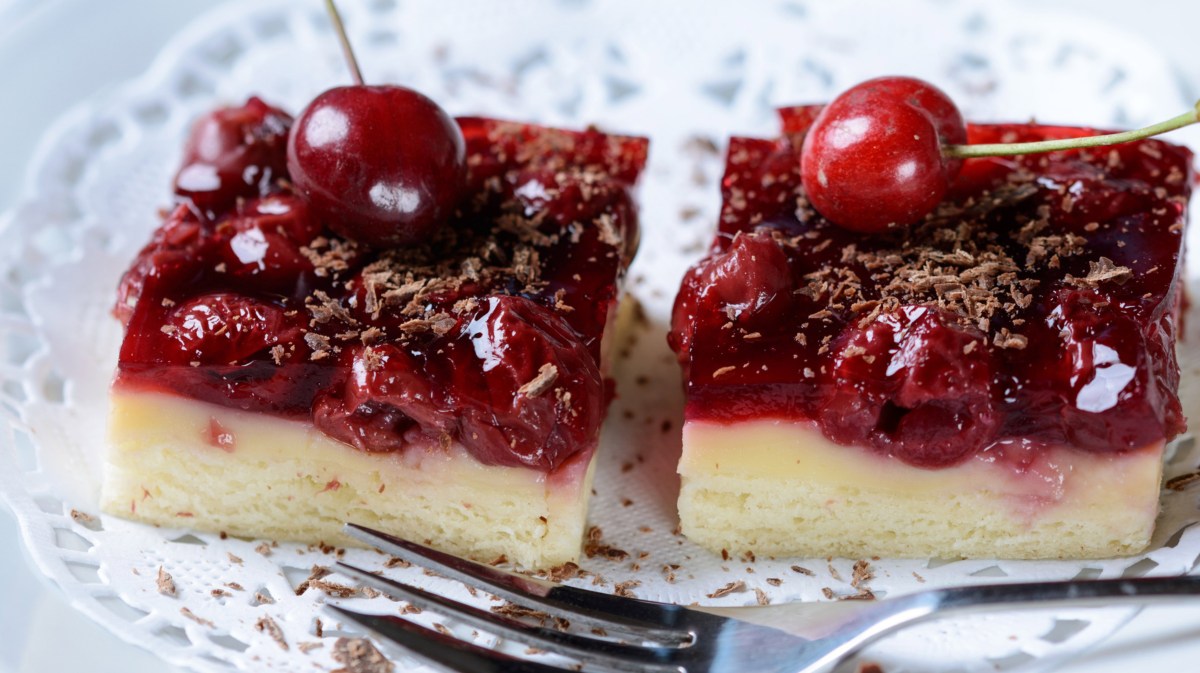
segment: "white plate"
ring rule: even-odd
[[[716,205],[720,158],[689,153],[686,140],[697,133],[719,140],[731,132],[774,133],[771,105],[820,100],[866,76],[899,70],[931,79],[948,89],[972,118],[1065,120],[1102,125],[1134,125],[1176,112],[1183,104],[1164,59],[1138,40],[1080,19],[1016,14],[980,3],[914,2],[899,16],[884,2],[839,5],[762,2],[749,11],[721,4],[659,3],[649,8],[625,2],[529,2],[503,9],[483,2],[346,4],[346,14],[369,79],[413,84],[457,111],[580,126],[589,123],[653,136],[654,150],[642,193],[646,238],[632,277],[654,325],[639,337],[630,371],[653,373],[656,386],[642,387],[623,379],[609,428],[592,517],[615,546],[649,555],[638,564],[587,562],[610,581],[638,580],[640,597],[691,602],[734,579],[787,578],[781,588],[760,585],[774,600],[818,600],[823,587],[846,590],[821,561],[797,561],[820,572],[810,580],[789,572],[784,562],[725,563],[673,536],[673,493],[654,486],[672,482],[677,440],[656,428],[679,413],[677,374],[661,338],[665,317],[681,272],[707,244]],[[252,543],[150,528],[108,517],[84,526],[67,517],[72,508],[95,514],[95,473],[102,444],[106,388],[120,334],[107,312],[117,276],[153,228],[188,121],[207,108],[257,92],[296,110],[321,89],[347,78],[319,5],[277,1],[224,6],[176,38],[145,77],[68,115],[45,140],[22,204],[3,219],[5,284],[0,312],[0,411],[13,423],[0,451],[0,491],[16,512],[31,555],[77,606],[123,638],[197,670],[331,665],[328,646],[302,658],[295,647],[286,652],[252,626],[265,613],[277,618],[291,644],[313,639],[314,618],[327,615],[314,595],[295,597],[290,587],[325,555],[286,545],[264,558]],[[1124,609],[957,620],[906,632],[871,651],[890,671],[937,666],[972,671],[1019,664],[1022,670],[1043,669],[1108,634],[1132,613]],[[1161,544],[1196,514],[1192,495],[1169,495],[1158,544],[1145,558],[1090,563],[877,562],[877,594],[998,577],[1065,578],[1081,573],[1185,572],[1200,549],[1200,535],[1185,533],[1173,547]],[[217,601],[208,592],[225,580],[271,591],[278,603],[255,607],[241,594]],[[156,594],[152,575],[163,564],[181,588],[178,600]],[[663,582],[661,565],[682,562],[681,582]],[[352,599],[360,609],[395,610],[386,600]],[[646,463],[624,476],[619,466],[640,452]],[[1055,624],[1073,621],[1082,629],[1062,640]],[[210,629],[180,614],[182,606],[216,625]],[[753,603],[751,591],[711,602]],[[700,208],[700,218],[681,221],[684,206]],[[351,560],[370,565],[375,555],[350,551]],[[1196,466],[1188,453],[1171,471]],[[691,179],[697,168],[709,179],[703,186]],[[851,562],[833,561],[844,578]],[[246,561],[231,567],[227,551]],[[434,583],[410,571],[408,581]]]

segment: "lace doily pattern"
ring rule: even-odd
[[[569,581],[605,592],[621,588],[645,599],[730,604],[821,600],[856,593],[866,585],[878,597],[934,586],[1005,579],[1056,579],[1188,572],[1200,552],[1196,490],[1166,491],[1155,545],[1141,557],[1093,562],[922,561],[868,560],[870,583],[853,582],[855,559],[721,559],[674,533],[679,416],[678,372],[664,339],[670,304],[682,273],[706,248],[716,216],[723,140],[731,133],[774,134],[774,105],[819,101],[866,77],[901,70],[943,85],[974,120],[1018,120],[1030,117],[1118,127],[1147,123],[1183,104],[1166,63],[1143,43],[1078,17],[1019,16],[992,2],[906,2],[902,17],[884,0],[862,3],[767,1],[753,3],[542,0],[518,3],[345,1],[345,16],[369,80],[413,85],[458,112],[581,127],[590,123],[653,137],[651,163],[641,192],[645,235],[630,287],[646,314],[620,348],[619,391],[605,435],[590,520],[607,551],[583,560],[589,574]],[[77,607],[121,637],[197,671],[336,669],[334,638],[355,634],[323,609],[332,600],[360,610],[395,613],[404,607],[322,571],[339,557],[372,569],[387,560],[374,552],[264,543],[143,526],[96,512],[108,383],[121,333],[108,311],[118,276],[155,226],[189,121],[211,107],[257,94],[297,112],[315,93],[347,79],[341,57],[319,4],[272,0],[224,5],[175,40],[144,77],[109,95],[89,102],[58,123],[42,147],[21,205],[0,220],[6,245],[0,251],[0,493],[16,513],[31,555]],[[1118,628],[1134,611],[1111,608],[948,620],[905,631],[864,654],[890,671],[1044,671]],[[403,580],[488,606],[458,586],[410,568],[385,569]],[[1200,458],[1190,437],[1179,443],[1168,465],[1168,477],[1194,471]],[[1200,356],[1184,352],[1186,400],[1195,407]],[[745,588],[714,599],[708,595],[734,581]]]

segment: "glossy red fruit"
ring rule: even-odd
[[[694,333],[704,319],[715,320],[722,325],[732,322],[741,327],[753,330],[764,324],[778,324],[789,306],[793,285],[792,277],[787,257],[768,229],[737,233],[724,251],[716,253],[693,268],[685,277],[673,309],[673,330],[668,336],[668,342],[681,357],[687,353]]]
[[[220,221],[216,228],[216,255],[228,275],[246,288],[292,296],[304,296],[310,288],[314,272],[313,262],[300,250],[308,245],[323,231],[318,221],[310,214],[308,204],[300,197],[288,194],[279,194],[247,202],[228,217]]]
[[[411,89],[398,86],[346,86],[323,92],[301,113],[289,137],[286,161],[293,183],[335,232],[375,248],[413,244],[429,237],[453,214],[466,175],[464,138],[456,122],[431,99]]]
[[[282,310],[276,306],[234,293],[215,293],[200,296],[178,306],[166,317],[163,332],[178,349],[174,354],[164,349],[164,356],[175,362],[194,362],[223,365],[242,361],[279,343],[289,343],[300,338],[299,329],[289,325]]]
[[[841,94],[822,110],[805,137],[801,159],[803,184],[810,203],[824,217],[844,228],[867,233],[912,225],[934,210],[961,168],[961,160],[943,158],[942,146],[966,143],[966,128],[959,110],[945,93],[925,81],[904,77],[884,77],[861,83]]]
[[[417,427],[433,443],[446,436],[462,444],[483,463],[553,470],[581,447],[595,441],[604,413],[604,381],[595,360],[564,320],[546,308],[522,297],[494,295],[483,301],[474,314],[458,319],[449,330],[450,340],[439,343],[438,357],[425,360],[413,349],[390,344],[373,346],[370,359],[361,348],[352,356],[350,376],[344,390],[317,400],[313,420],[322,431],[366,451],[390,451],[403,447],[405,432]]]
[[[1111,452],[1146,446],[1181,432],[1186,428],[1180,404],[1172,392],[1178,384],[1177,380],[1165,382],[1154,375],[1151,361],[1155,330],[1142,330],[1137,320],[1115,306],[1111,298],[1098,291],[1063,288],[1055,293],[1056,308],[1047,318],[1047,323],[1057,331],[1059,360],[1046,367],[1046,376],[1065,383],[1067,403],[1062,410],[1067,438],[1073,445],[1084,446],[1095,452]],[[1173,377],[1169,368],[1164,376]]]
[[[835,357],[831,387],[820,418],[827,435],[839,443],[870,446],[918,467],[943,467],[959,462],[993,441],[1000,420],[990,396],[992,367],[985,334],[957,324],[955,317],[936,308],[914,305],[881,315],[875,322],[863,328],[854,327],[845,335]]]
[[[287,138],[292,122],[291,116],[253,96],[243,106],[221,108],[202,117],[195,123],[185,146],[182,163],[175,179],[175,193],[180,198],[190,200],[200,212],[212,216],[232,207],[238,198],[262,197],[274,190],[277,179],[286,176],[286,156]]]

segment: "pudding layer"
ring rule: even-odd
[[[865,449],[834,445],[812,423],[773,419],[732,422],[689,421],[684,428],[679,507],[682,527],[689,538],[711,550],[775,555],[836,556],[1051,558],[1098,558],[1136,553],[1148,544],[1158,510],[1163,442],[1120,453],[1097,455],[1066,448],[998,446],[951,467],[933,470],[912,466]]]
[[[349,520],[487,562],[502,557],[528,568],[550,567],[578,558],[591,479],[591,451],[548,472],[519,467],[484,465],[458,444],[431,444],[414,432],[404,450],[377,455],[357,450],[314,428],[312,423],[235,410],[166,393],[118,387],[112,393],[111,442],[104,473],[102,504],[104,510],[157,525],[227,533],[236,536],[345,545],[355,543],[340,531]]]

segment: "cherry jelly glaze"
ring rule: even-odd
[[[801,186],[799,153],[805,132],[819,107],[781,109],[785,134],[777,140],[732,138],[723,183],[724,202],[718,233],[708,256],[687,273],[676,301],[669,341],[685,371],[688,419],[727,422],[764,418],[809,421],[837,444],[866,446],[919,467],[951,466],[981,452],[1018,461],[1045,447],[1068,447],[1098,453],[1129,451],[1175,436],[1184,429],[1174,345],[1180,304],[1183,232],[1193,176],[1191,151],[1156,139],[1095,150],[967,161],[938,211],[909,231],[862,235],[833,226],[808,205]],[[967,127],[971,143],[1027,141],[1092,134],[1090,129],[1039,125],[976,125]]]
[[[395,451],[414,444],[460,443],[484,463],[552,470],[578,453],[593,451],[611,392],[600,368],[601,338],[617,298],[621,279],[637,247],[637,214],[630,192],[646,160],[647,141],[593,131],[573,132],[478,118],[460,118],[469,166],[465,195],[445,231],[414,247],[369,251],[335,235],[303,199],[287,190],[287,181],[273,181],[259,193],[244,193],[223,210],[205,212],[186,201],[169,214],[122,278],[114,313],[126,326],[115,386],[166,392],[229,407],[312,422],[328,434],[365,451]],[[257,160],[284,166],[285,144],[260,145],[251,133],[241,137],[271,155]],[[226,149],[233,158],[247,153],[240,145]]]

